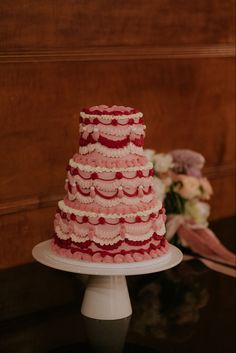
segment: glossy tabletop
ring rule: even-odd
[[[137,352],[209,353],[218,352],[235,353],[236,342],[235,337],[236,317],[235,278],[209,269],[196,259],[183,262],[176,267],[163,272],[127,277],[128,284],[133,310],[133,316],[125,319],[109,321],[94,320],[83,317],[80,313],[80,308],[88,276],[64,272],[48,268],[38,263],[34,263],[0,271],[0,353],[37,353],[124,352]],[[225,245],[231,249],[235,249],[235,220],[231,218],[214,223],[212,227]]]

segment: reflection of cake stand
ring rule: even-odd
[[[108,320],[113,320],[127,317],[132,314],[132,310],[125,276],[130,275],[135,275],[152,273],[166,270],[180,263],[182,259],[182,254],[179,249],[171,245],[168,253],[158,258],[141,262],[115,264],[117,263],[91,263],[83,261],[79,261],[64,257],[58,255],[52,251],[50,245],[52,240],[48,240],[41,243],[34,247],[32,253],[34,258],[41,263],[47,266],[57,269],[70,272],[90,275],[83,301],[81,311],[83,315],[93,319]]]

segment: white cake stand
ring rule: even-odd
[[[70,272],[90,275],[89,279],[82,303],[81,312],[84,316],[95,319],[106,320],[114,320],[124,318],[132,315],[132,310],[127,285],[125,276],[130,275],[136,275],[145,274],[163,271],[173,267],[181,262],[183,255],[179,249],[171,245],[168,253],[159,258],[141,262],[115,264],[117,263],[91,263],[72,259],[60,256],[53,252],[50,245],[52,240],[47,240],[36,245],[33,249],[32,253],[34,258],[39,262],[49,267]]]

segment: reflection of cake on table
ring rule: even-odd
[[[79,153],[74,155],[69,162],[67,171],[66,188],[67,194],[64,199],[59,202],[57,212],[55,216],[55,234],[52,248],[61,255],[72,258],[93,262],[130,262],[147,260],[161,256],[167,252],[168,244],[164,236],[165,232],[165,212],[160,201],[156,197],[153,185],[153,166],[143,154],[144,131],[143,114],[136,109],[120,106],[109,107],[102,105],[85,109],[81,112],[80,127],[80,144]]]

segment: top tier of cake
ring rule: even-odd
[[[93,152],[97,152],[106,157],[124,157],[130,155],[130,154],[143,155],[144,134],[145,127],[143,119],[143,114],[137,110],[129,107],[119,106],[115,106],[109,107],[105,105],[100,105],[85,109],[81,112],[80,129],[80,148],[79,152],[82,156]]]

